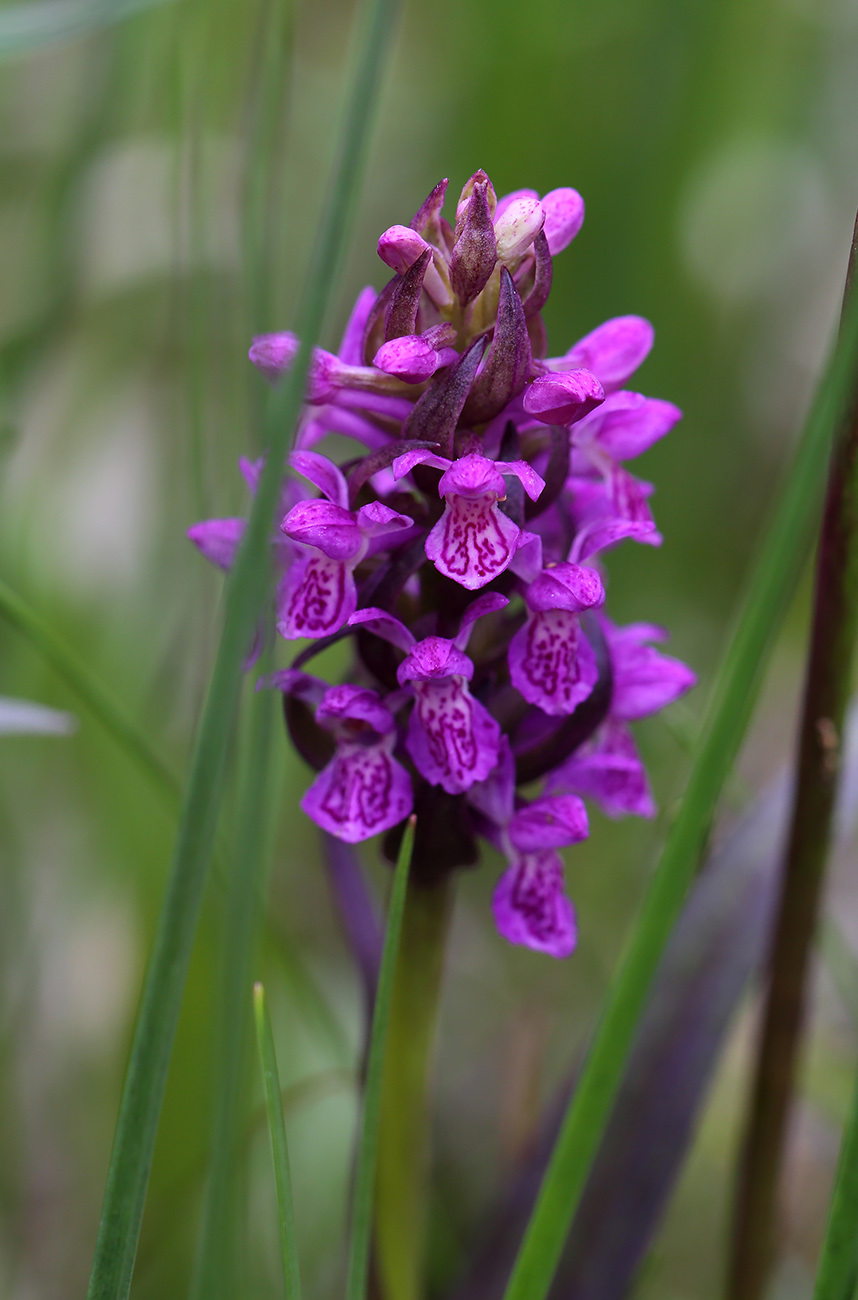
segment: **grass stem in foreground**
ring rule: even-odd
[[[301,1291],[289,1159],[278,1067],[269,1013],[263,985],[257,982],[254,986],[253,992],[256,1034],[263,1079],[274,1170],[278,1213],[278,1222],[284,1273],[286,1300],[300,1300]]]
[[[785,864],[767,969],[769,977],[738,1183],[728,1293],[732,1300],[761,1300],[774,1259],[778,1190],[799,1046],[812,948],[833,826],[833,815],[841,762],[841,744],[851,685],[851,671],[858,618],[858,370],[856,366],[849,408],[832,454],[827,495],[818,552],[810,651],[807,664],[797,762],[797,775]],[[850,267],[854,265],[856,245],[854,240]]]
[[[835,349],[819,387],[783,491],[751,575],[741,613],[717,679],[686,790],[624,956],[610,986],[589,1055],[567,1113],[508,1285],[505,1300],[544,1300],[553,1279],[566,1238],[618,1090],[635,1033],[655,973],[699,861],[721,790],[735,762],[753,707],[765,665],[805,563],[823,490],[829,446],[844,411],[858,353],[858,294],[852,296]]]

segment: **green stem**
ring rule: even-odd
[[[278,1221],[286,1300],[300,1300],[301,1290],[290,1168],[281,1089],[272,1029],[263,985],[257,982],[254,987],[254,1007],[258,1048],[263,1079],[275,1181],[278,1212]]]
[[[843,1138],[812,1300],[853,1300],[858,1280],[858,1232],[855,1227],[858,1220],[858,1079],[857,1077]]]
[[[429,1079],[447,935],[452,908],[452,877],[447,873],[441,880],[427,885],[411,879],[405,907],[402,938],[397,965],[383,1080],[376,1194],[375,1247],[382,1294],[386,1300],[420,1300],[429,1148],[428,1097]]]
[[[770,978],[759,1041],[749,1114],[739,1173],[728,1295],[733,1300],[761,1300],[774,1259],[778,1188],[803,1023],[810,959],[832,834],[834,805],[841,762],[841,740],[850,692],[853,652],[858,622],[858,376],[856,372],[854,396],[832,455],[827,496],[818,552],[810,652],[807,665],[791,826],[769,964]],[[855,261],[858,224],[850,265]]]

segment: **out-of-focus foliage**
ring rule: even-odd
[[[278,140],[259,135],[261,65],[269,55],[274,0],[181,0],[0,64],[0,562],[4,577],[52,622],[176,770],[183,770],[217,631],[220,582],[183,538],[191,521],[245,507],[236,457],[256,451],[263,382],[245,359],[251,334],[290,324],[328,167],[352,10],[339,0],[299,5],[290,18],[292,53]],[[622,547],[609,559],[613,607],[622,620],[661,618],[674,632],[674,649],[707,680],[780,465],[799,425],[836,313],[858,188],[858,17],[845,0],[705,0],[446,1],[407,7],[330,343],[357,289],[386,275],[373,250],[381,229],[405,220],[443,174],[455,189],[480,165],[499,188],[577,186],[588,203],[584,231],[558,261],[547,321],[555,352],[610,315],[636,311],[654,320],[658,341],[640,384],[685,408],[685,422],[646,457],[664,549]],[[19,635],[0,623],[0,692],[71,710],[81,718],[74,737],[0,737],[0,982],[0,1294],[51,1300],[84,1291],[130,1026],[174,828],[174,810]],[[526,1152],[540,1110],[577,1060],[664,827],[594,820],[592,839],[566,857],[582,933],[579,952],[563,964],[506,947],[493,931],[488,905],[495,862],[460,881],[437,1064],[432,1288],[454,1281],[502,1178]],[[307,774],[281,741],[282,815],[260,964],[269,994],[284,1085],[305,1293],[327,1300],[342,1291],[344,1221],[362,1007],[360,989],[335,923],[313,828],[297,810]],[[134,1294],[166,1300],[186,1295],[211,1109],[212,1030],[222,895],[215,877],[196,948],[159,1141]],[[748,1018],[740,1021],[677,1196],[638,1289],[642,1298],[717,1295]],[[854,1031],[837,993],[823,978],[792,1158],[784,1297],[802,1289],[817,1246],[854,1054]],[[737,803],[778,764],[790,739],[803,628],[799,610],[782,645],[733,798]],[[263,1110],[258,1108],[247,1134],[248,1294],[278,1296],[277,1236]],[[669,815],[699,706],[695,699],[639,732],[660,804]],[[270,208],[270,248],[260,273],[247,232],[273,161],[281,171]],[[841,923],[858,940],[855,881],[842,871],[832,886]]]

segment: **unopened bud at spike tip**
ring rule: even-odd
[[[545,214],[539,201],[528,197],[522,197],[509,204],[494,224],[498,258],[503,261],[510,261],[521,256],[533,243],[545,223]]]

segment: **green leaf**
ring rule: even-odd
[[[382,1086],[385,1049],[389,1027],[395,972],[407,892],[408,877],[413,846],[415,820],[411,817],[400,848],[392,886],[382,958],[377,989],[367,1064],[361,1129],[354,1188],[351,1244],[347,1283],[346,1300],[366,1300],[373,1211],[373,1197],[377,1169]]]
[[[281,1097],[281,1090],[272,1029],[263,985],[256,982],[253,993],[257,1041],[262,1071],[276,1188],[280,1242],[283,1262],[286,1300],[300,1300],[301,1291],[287,1140]]]
[[[814,1300],[852,1300],[858,1280],[858,1170],[858,1078],[857,1080],[844,1133],[814,1289]]]
[[[654,975],[702,853],[718,797],[736,759],[769,654],[813,543],[813,530],[827,472],[828,453],[835,428],[841,418],[858,359],[858,295],[853,295],[835,348],[813,404],[790,473],[750,579],[741,613],[715,684],[685,795],[621,964],[610,985],[599,1024],[581,1078],[568,1110],[506,1291],[506,1300],[545,1300],[621,1080],[633,1038]]]
[[[400,0],[367,0],[345,103],[339,151],[310,266],[296,329],[301,342],[291,373],[272,393],[266,413],[267,457],[244,537],[226,586],[224,626],[199,729],[167,889],[144,984],[118,1118],[88,1295],[90,1300],[126,1300],[130,1286],[163,1095],[199,911],[213,849],[226,772],[226,759],[240,690],[242,664],[272,589],[269,546],[285,458],[301,407],[308,364],[334,290],[353,215],[384,64],[391,42]]]

